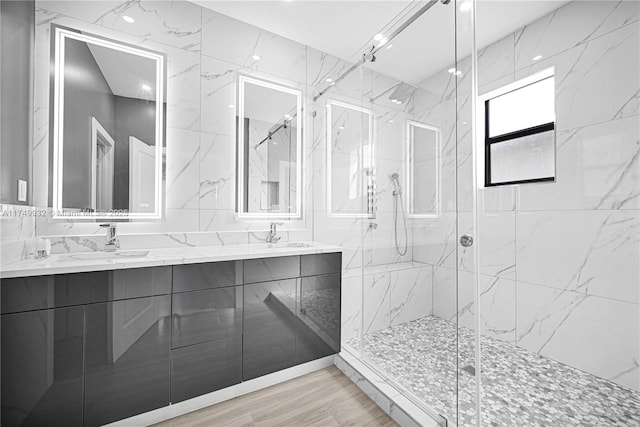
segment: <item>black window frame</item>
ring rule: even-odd
[[[491,182],[491,145],[511,141],[516,139],[541,133],[555,130],[555,121],[550,122],[492,137],[489,136],[490,111],[489,102],[499,96],[492,98],[485,100],[485,187],[494,187],[498,186],[530,183],[549,182],[555,181],[555,176],[529,179],[510,181],[502,181],[497,183]],[[510,93],[530,85],[525,85],[506,93]],[[537,83],[546,79],[542,79],[531,84]],[[555,146],[555,134],[554,136],[554,148]],[[504,94],[498,96],[506,95]]]

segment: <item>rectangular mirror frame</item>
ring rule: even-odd
[[[296,208],[295,212],[291,213],[272,212],[274,213],[245,212],[244,199],[245,184],[244,179],[245,172],[244,163],[245,150],[244,149],[244,126],[240,125],[236,126],[237,132],[236,146],[237,158],[237,210],[236,214],[239,219],[298,219],[302,218],[302,200],[303,196],[302,165],[302,130],[303,126],[302,109],[302,92],[296,89],[292,88],[268,81],[240,74],[238,78],[238,123],[241,124],[245,114],[244,96],[245,98],[245,84],[248,83],[283,92],[296,96],[296,200],[295,204]]]
[[[407,204],[408,202],[408,218],[431,218],[440,216],[441,206],[441,146],[441,130],[435,127],[415,121],[407,120],[406,131],[406,162],[408,170],[407,174],[406,183],[408,191]],[[414,142],[412,138],[413,133],[411,129],[416,127],[432,131],[436,134],[436,140],[435,175],[435,196],[436,210],[431,213],[415,213],[414,194],[415,187],[414,178]]]
[[[326,184],[327,216],[332,217],[357,218],[375,218],[375,209],[374,205],[375,201],[375,182],[373,168],[374,170],[374,116],[372,111],[365,108],[342,102],[333,100],[328,100],[326,106]],[[367,212],[351,213],[339,213],[333,212],[332,201],[332,106],[335,106],[360,112],[368,115],[368,136],[370,141],[365,145],[369,147],[369,161],[370,175],[366,178],[368,183],[366,193],[362,196],[367,199]]]
[[[53,96],[51,104],[53,108],[53,130],[52,135],[53,151],[53,166],[52,205],[54,219],[69,219],[80,220],[84,219],[97,221],[108,220],[162,220],[164,203],[163,196],[164,186],[162,181],[164,173],[163,155],[165,144],[165,131],[164,116],[166,85],[166,54],[160,53],[93,35],[83,33],[77,30],[57,25],[52,25],[53,61],[54,69],[52,75]],[[64,75],[65,39],[72,39],[148,58],[156,62],[156,119],[155,142],[155,187],[154,208],[153,212],[136,213],[131,211],[126,214],[113,213],[105,215],[99,212],[82,212],[72,209],[65,210],[62,205],[63,145],[64,101]]]

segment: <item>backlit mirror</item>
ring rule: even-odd
[[[262,217],[277,218],[299,218],[301,214],[301,190],[302,96],[299,90],[270,82],[246,76],[239,76],[239,94],[237,143],[238,149],[238,216],[248,218]]]
[[[357,106],[336,101],[328,101],[327,106],[327,187],[328,215],[333,216],[356,217],[373,217],[375,210],[374,204],[375,196],[375,188],[373,162],[373,113],[369,110]]]
[[[52,184],[52,204],[55,217],[87,217],[93,219],[157,219],[162,218],[165,87],[165,58],[163,54],[132,46],[55,25],[51,30],[54,40],[53,61],[54,65],[52,106],[53,116],[51,134],[53,151]]]
[[[407,186],[409,190],[408,209],[410,217],[429,217],[438,215],[440,211],[440,131],[436,128],[419,122],[407,121],[407,164],[409,169]]]

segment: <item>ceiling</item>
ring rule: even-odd
[[[371,46],[373,36],[379,33],[388,34],[391,27],[409,17],[424,5],[425,1],[388,0],[334,1],[303,0],[253,1],[242,0],[230,1],[206,0],[193,0],[195,3],[338,57],[352,61],[358,59],[367,47]],[[456,6],[453,1],[447,5],[438,2],[390,43],[391,49],[383,49],[377,57],[377,61],[367,66],[384,74],[412,84],[417,84],[435,73],[448,67],[453,62],[455,36],[460,41],[470,40],[470,34],[465,31],[464,13],[460,13],[458,19],[458,35],[454,29],[454,12]],[[478,0],[477,13],[477,41],[480,48],[492,43],[565,4],[570,0]],[[470,43],[459,42],[459,58],[470,54]],[[457,7],[462,3],[458,0]]]
[[[86,43],[106,81],[114,95],[131,98],[136,98],[146,100],[155,100],[156,66],[156,61],[143,57],[90,43]]]

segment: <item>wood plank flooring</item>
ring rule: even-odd
[[[293,427],[377,426],[390,427],[398,425],[339,370],[333,366],[282,383],[157,424],[154,427],[196,427],[213,426],[236,427],[270,427],[274,426]]]

